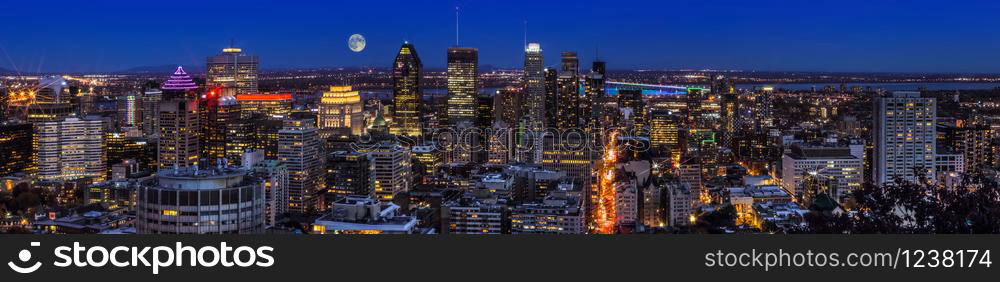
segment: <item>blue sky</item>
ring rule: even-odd
[[[443,67],[446,48],[454,44],[454,6],[460,6],[461,45],[480,48],[480,63],[509,68],[521,65],[525,20],[528,24],[528,39],[542,43],[548,65],[557,65],[559,51],[578,51],[584,64],[589,64],[597,49],[610,68],[724,69],[812,71],[1000,72],[1000,4],[995,1],[896,1],[892,0],[726,1],[721,0],[599,1],[588,0],[428,1],[294,1],[46,1],[5,2],[0,31],[0,68],[34,71],[113,71],[139,66],[204,64],[204,58],[227,46],[232,38],[248,52],[260,55],[263,67],[389,66],[399,45],[405,40],[413,42],[427,67]],[[364,34],[369,44],[365,52],[353,53],[347,47],[347,38],[354,33]]]

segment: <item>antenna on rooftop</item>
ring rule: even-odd
[[[524,20],[524,47],[527,48],[528,44],[527,39],[528,25],[528,21],[526,20]]]
[[[456,47],[460,46],[459,42],[459,6],[456,5],[455,10],[455,23],[456,21],[455,30],[455,45]]]

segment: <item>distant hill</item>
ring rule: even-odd
[[[176,69],[178,65],[170,64],[172,65],[145,66],[135,67],[119,71],[114,73],[137,74],[168,74],[173,73]],[[193,66],[181,65],[187,73],[191,74],[195,74],[204,73],[203,67],[199,66]]]

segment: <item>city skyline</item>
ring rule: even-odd
[[[421,51],[426,68],[445,68],[445,49],[455,44],[455,5],[459,6],[459,45],[481,49],[480,65],[517,69],[522,62],[524,41],[539,42],[548,53],[578,52],[581,65],[588,65],[599,53],[600,59],[611,62],[609,69],[728,69],[770,71],[904,72],[1000,72],[992,62],[1000,43],[988,20],[995,3],[964,3],[904,6],[889,2],[871,3],[786,3],[775,1],[744,3],[732,1],[641,3],[610,5],[595,0],[564,8],[557,2],[482,3],[474,2],[407,3],[400,1],[374,7],[364,3],[304,3],[316,9],[253,3],[236,8],[213,3],[201,4],[186,2],[130,4],[127,9],[119,2],[79,4],[56,0],[59,9],[46,9],[48,17],[37,17],[35,13],[14,13],[8,18],[19,25],[0,28],[6,36],[0,39],[4,58],[0,59],[0,69],[18,72],[116,72],[138,67],[167,65],[200,66],[205,57],[233,44],[263,58],[260,68],[389,67],[393,63],[384,58],[396,53],[400,42],[411,42]],[[357,33],[367,37],[367,49],[357,54],[346,47],[349,35]],[[10,3],[12,10],[33,11],[44,9],[36,3]],[[930,20],[942,15],[962,15],[945,21]],[[646,5],[649,9],[631,9],[638,4]],[[217,20],[227,25],[205,25]],[[952,44],[972,40],[977,44]],[[551,60],[544,65],[555,66],[559,63]],[[380,11],[357,14],[350,11]],[[233,13],[217,13],[224,8]],[[90,15],[82,22],[79,15]],[[266,10],[271,16],[256,12]],[[520,9],[530,4],[533,9]]]
[[[461,40],[461,28],[455,28],[455,44],[445,49],[447,68],[425,72],[426,49],[407,41],[381,59],[395,58],[390,68],[375,70],[292,70],[288,72],[261,72],[263,62],[283,59],[281,54],[262,55],[235,43],[203,58],[204,78],[194,70],[199,64],[171,67],[173,74],[0,76],[0,153],[11,161],[1,166],[0,219],[10,222],[0,232],[166,234],[261,233],[265,230],[317,234],[472,234],[801,233],[995,232],[1000,224],[974,206],[964,209],[967,224],[920,219],[915,226],[871,226],[869,222],[909,221],[896,213],[868,213],[908,201],[935,204],[905,207],[914,213],[940,219],[954,204],[997,202],[994,190],[1000,188],[1000,78],[980,75],[881,74],[707,71],[607,71],[621,60],[614,54],[589,62],[577,48],[549,48],[533,39],[523,38],[522,66],[494,72],[482,61],[480,45]],[[104,224],[80,228],[78,213],[89,211]],[[352,52],[361,53],[369,41],[353,35]],[[829,83],[789,90],[782,83]],[[930,197],[944,190],[966,191]],[[48,220],[29,215],[48,212]]]

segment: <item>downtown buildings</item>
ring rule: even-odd
[[[223,88],[226,92],[219,95],[230,96],[258,93],[258,76],[259,60],[257,56],[243,53],[242,49],[230,47],[222,50],[222,53],[207,58],[206,69],[206,89],[219,88]]]
[[[447,60],[447,72],[448,76],[447,81],[448,91],[447,114],[448,124],[454,127],[466,122],[470,126],[475,123],[476,115],[476,98],[478,95],[479,70],[478,72],[478,50],[474,48],[464,48],[454,47],[448,49]]]
[[[423,66],[414,46],[408,42],[403,44],[394,62],[392,75],[393,81],[393,99],[394,103],[393,112],[393,124],[390,128],[390,133],[394,135],[421,136],[423,128],[421,124],[423,95],[420,82],[421,78],[421,71]]]
[[[265,189],[261,179],[248,175],[248,170],[235,168],[213,168],[206,170],[186,168],[161,170],[156,177],[141,182],[137,194],[137,207],[136,230],[140,234],[262,234],[265,226]]]
[[[284,126],[278,133],[278,159],[286,165],[289,176],[286,191],[288,203],[287,212],[302,213],[315,209],[319,203],[319,193],[325,185],[325,174],[323,154],[323,144],[313,120],[286,120]]]
[[[935,177],[937,145],[936,138],[937,114],[937,104],[935,98],[922,98],[919,92],[895,92],[890,95],[876,98],[874,108],[874,128],[872,132],[875,147],[873,157],[873,179],[876,184],[882,184],[892,182],[898,179],[915,181],[922,175],[931,178]]]
[[[107,178],[106,163],[106,148],[103,129],[103,120],[93,119],[68,118],[62,121],[43,122],[36,125],[38,141],[36,150],[38,170],[37,174],[40,180],[59,181],[65,181],[86,178],[90,178],[95,182],[101,182]]]
[[[34,163],[32,159],[33,149],[33,125],[26,123],[0,121],[0,159],[4,160],[0,164],[0,176],[9,175],[18,172],[33,170]]]
[[[806,194],[814,195],[820,193],[826,193],[838,201],[843,198],[848,196],[850,192],[861,187],[864,177],[864,163],[863,156],[854,155],[849,147],[841,146],[815,146],[793,145],[790,152],[783,155],[781,174],[783,188],[793,195],[802,196]]]
[[[160,139],[158,145],[158,162],[160,169],[179,167],[183,168],[190,167],[195,167],[199,164],[200,156],[200,122],[197,101],[185,98],[176,98],[159,103],[158,119]]]
[[[328,139],[332,136],[356,136],[361,135],[364,128],[363,108],[361,98],[359,92],[353,90],[351,86],[331,86],[328,92],[324,92],[320,102],[318,118],[318,125],[322,139]]]

